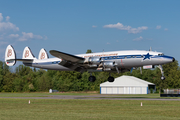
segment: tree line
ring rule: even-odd
[[[89,82],[87,78],[91,75],[87,72],[81,73],[73,71],[63,71],[47,70],[31,68],[23,65],[19,65],[18,68],[17,66],[13,72],[10,67],[5,64],[4,62],[0,61],[0,92],[39,92],[41,91],[46,92],[50,89],[52,89],[65,92],[68,91],[99,91],[100,89],[100,84],[106,81],[110,73],[106,72],[100,72],[92,73],[96,78],[96,82]],[[156,88],[157,90],[169,88],[180,88],[180,70],[178,65],[178,61],[174,61],[176,62],[165,64],[167,65],[163,65],[164,72],[166,79],[162,81],[160,78],[161,77],[161,73],[159,69],[157,67],[153,70],[148,69],[144,70],[142,70],[142,74],[141,74],[139,69],[133,70],[133,72],[132,73],[128,72],[122,73],[111,73],[111,76],[115,77],[115,78],[123,75],[127,75],[134,76],[152,83],[156,84]]]

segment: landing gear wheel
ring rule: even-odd
[[[165,80],[165,77],[163,76],[161,76],[161,80]]]
[[[90,76],[89,79],[90,82],[94,82],[96,80],[95,76]]]
[[[112,76],[108,77],[108,81],[110,82],[114,82],[114,77],[110,77]]]

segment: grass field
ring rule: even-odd
[[[93,92],[91,93],[90,91],[89,93],[85,92],[67,92],[61,93],[59,92],[55,93],[41,92],[37,93],[39,92],[32,92],[28,93],[0,93],[0,97],[46,97],[50,95],[73,95],[84,96],[89,95],[91,96],[92,94],[92,97],[97,95],[101,95],[99,93]],[[159,94],[133,94],[135,95],[129,94],[121,94],[119,95],[115,94],[113,95],[102,95],[101,97],[107,96],[111,97],[115,97],[119,98],[117,97],[126,98],[153,98],[160,99],[160,98],[162,99]],[[180,99],[180,97],[163,97],[163,99]]]
[[[31,92],[29,93],[0,93],[0,97],[44,97],[50,95],[95,95],[98,93],[88,93],[83,92],[81,93],[82,92],[75,93],[74,92],[70,93],[72,92],[62,93],[57,92],[59,93],[55,93],[41,92],[37,93],[39,92]]]
[[[72,100],[65,100],[43,99],[31,99],[31,104],[28,104],[29,99],[22,99],[0,98],[0,120],[11,120],[9,119],[18,120],[50,120],[54,119],[63,120],[74,120],[89,119],[89,120],[93,119],[121,120],[150,120],[154,119],[163,120],[170,120],[168,119],[175,120],[180,119],[180,101],[162,101],[130,100],[76,100],[78,99]],[[39,96],[48,95],[48,93],[14,93],[16,94],[10,93],[1,93],[0,96],[7,96],[14,95],[15,97],[20,96],[20,97]],[[158,97],[158,95],[143,95],[140,97],[149,97],[151,96]],[[140,106],[141,102],[144,103],[142,107]],[[132,97],[127,95],[124,97]],[[70,93],[73,94],[75,93]]]

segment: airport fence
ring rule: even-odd
[[[163,89],[165,95],[166,94],[180,94],[180,89]]]

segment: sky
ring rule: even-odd
[[[47,51],[52,50],[56,50],[72,54],[81,54],[86,53],[87,49],[90,49],[94,52],[127,50],[147,50],[151,47],[153,51],[163,52],[166,55],[175,57],[176,60],[180,61],[179,50],[180,52],[180,6],[180,0],[102,0],[30,0],[0,0],[0,60],[4,61],[5,51],[6,48],[9,44],[13,46],[16,52],[17,58],[22,58],[22,52],[26,46],[30,47],[34,55],[38,58],[38,55],[41,48],[45,48]],[[49,56],[52,57],[48,52]]]

